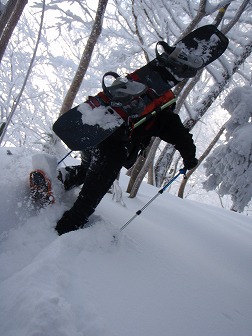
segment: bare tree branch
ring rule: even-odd
[[[230,21],[222,30],[223,33],[226,34],[230,31],[230,30],[237,22],[241,16],[247,6],[250,2],[250,0],[244,0],[243,2],[236,13],[234,17]]]
[[[12,12],[7,15],[8,20],[5,23],[5,18],[3,23],[2,32],[0,40],[0,64],[9,41],[15,27],[24,9],[24,8],[28,2],[28,0],[17,0],[14,9],[11,5],[13,5],[13,0],[10,5],[10,6],[11,7],[6,9],[11,10],[12,8]]]
[[[13,106],[7,121],[2,132],[0,139],[0,146],[6,133],[8,127],[11,121],[16,110],[24,90],[28,79],[30,74],[32,70],[32,68],[36,55],[39,43],[41,37],[41,33],[43,25],[45,9],[45,0],[43,0],[42,12],[41,16],[41,20],[38,34],[36,43],[31,61],[25,78],[21,89],[17,98]]]
[[[60,115],[61,115],[68,111],[71,107],[80,87],[90,62],[94,48],[102,30],[103,20],[104,15],[108,1],[109,0],[100,0],[98,6],[95,19],[93,25],[93,27],[80,61],[79,65],[72,82],[64,100],[60,111]]]

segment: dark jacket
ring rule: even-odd
[[[171,109],[167,109],[162,111],[156,116],[139,126],[131,133],[129,137],[125,138],[125,144],[128,149],[128,156],[127,160],[124,165],[127,168],[131,167],[137,159],[138,154],[142,149],[147,147],[150,142],[152,136],[158,137],[162,140],[175,146],[175,148],[179,151],[181,155],[184,160],[191,160],[195,158],[196,152],[196,148],[193,141],[192,136],[182,123],[180,118],[178,114],[173,113]],[[120,137],[124,138],[121,132]],[[123,131],[125,132],[125,128]]]

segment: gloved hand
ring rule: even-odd
[[[187,170],[190,170],[197,166],[198,162],[198,159],[196,158],[192,158],[194,159],[186,160],[185,159],[183,160],[184,166]]]

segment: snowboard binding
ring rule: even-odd
[[[52,190],[52,185],[50,180],[42,170],[35,170],[30,173],[30,182],[31,198],[33,202],[43,206],[46,206],[54,203],[55,199]]]
[[[160,66],[165,67],[175,76],[180,76],[183,78],[191,78],[195,76],[198,70],[202,67],[204,63],[203,58],[199,56],[192,52],[186,52],[181,48],[177,46],[171,48],[167,43],[163,41],[159,41],[156,46],[156,57],[158,61]],[[162,45],[164,51],[160,54],[158,50],[158,45]]]
[[[200,69],[204,63],[203,59],[200,56],[193,53],[186,53],[182,48],[176,47],[172,53],[168,55],[168,59],[169,61],[177,63],[181,65],[186,65],[189,67],[196,69]]]
[[[102,85],[103,91],[107,96],[111,98],[112,101],[117,102],[122,104],[126,104],[130,102],[133,98],[138,97],[144,94],[147,90],[148,89],[146,85],[136,81],[127,79],[126,77],[120,77],[117,73],[113,72],[109,72],[105,73],[102,79]],[[106,86],[105,83],[105,77],[108,77],[106,76],[111,76],[115,78],[111,86]]]
[[[145,103],[142,97],[147,92],[148,88],[145,84],[141,83],[129,78],[124,77],[120,77],[117,73],[113,72],[108,72],[103,75],[102,81],[103,94],[110,99],[110,104],[112,108],[123,108],[127,116],[139,116],[143,111],[145,107]],[[111,76],[115,79],[112,84],[113,85],[107,86],[105,84],[105,79],[107,76]]]

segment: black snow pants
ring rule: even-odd
[[[83,185],[78,197],[71,210],[74,213],[78,216],[86,219],[93,213],[95,209],[109,189],[118,175],[127,158],[127,149],[123,141],[114,141],[114,139],[108,138],[95,148],[88,150],[82,152],[82,158],[81,165],[66,167],[63,181],[65,189],[69,190],[76,186]]]

